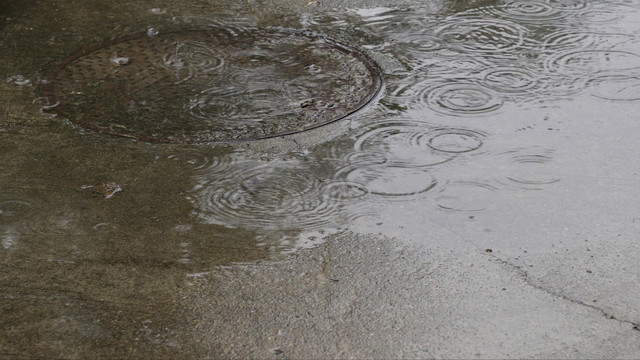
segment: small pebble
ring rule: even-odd
[[[23,75],[15,75],[7,78],[7,82],[12,82],[16,85],[20,86],[24,86],[30,84],[30,80],[25,78]]]
[[[112,57],[114,58],[110,58],[111,63],[112,63],[115,65],[121,66],[122,65],[128,65],[129,63],[129,58],[127,57]]]
[[[322,72],[322,69],[318,65],[312,64],[305,67],[308,73],[313,75]]]
[[[146,33],[148,37],[153,37],[159,34],[159,31],[154,28],[149,28]]]
[[[41,108],[42,111],[49,111],[55,108],[60,105],[60,102],[56,102],[56,103],[49,105],[43,105]]]
[[[95,185],[83,185],[79,188],[83,190],[91,189],[94,194],[102,196],[105,199],[110,199],[114,197],[119,192],[124,191],[121,185],[115,182],[106,182],[108,183],[103,183]]]

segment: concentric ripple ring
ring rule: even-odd
[[[160,31],[152,36],[146,33],[129,36],[102,43],[77,53],[58,64],[49,74],[41,89],[53,111],[68,118],[78,125],[99,132],[153,142],[204,144],[259,140],[287,135],[313,129],[342,119],[359,111],[376,97],[383,85],[380,68],[360,51],[320,35],[289,29],[266,29],[213,26],[205,29],[193,30]]]

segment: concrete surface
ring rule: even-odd
[[[510,99],[498,113],[473,117],[443,115],[420,106],[400,106],[405,78],[420,76],[409,48],[404,55],[394,32],[413,34],[412,22],[423,16],[445,22],[460,11],[504,4],[498,1],[350,1],[148,2],[5,1],[1,7],[0,87],[0,358],[502,358],[640,358],[640,163],[637,158],[640,104],[632,98],[605,101],[602,97],[626,95],[620,89],[576,92],[530,102]],[[261,26],[308,27],[364,49],[386,70],[387,88],[380,102],[356,118],[290,139],[217,148],[143,143],[91,133],[41,110],[37,83],[55,63],[89,45],[116,36],[177,23],[202,25],[208,22],[238,22]],[[375,194],[349,209],[346,221],[311,229],[262,229],[254,224],[232,228],[202,221],[213,215],[194,201],[202,186],[215,186],[220,166],[293,163],[307,165],[322,182],[336,177],[348,156],[365,129],[380,120],[412,123],[426,119],[428,128],[448,126],[476,130],[484,141],[478,153],[460,154],[446,164],[429,167],[439,184],[424,194],[402,198]],[[585,64],[598,67],[587,75],[629,75],[628,86],[637,89],[638,5],[630,1],[604,7],[602,2],[559,2],[553,6],[585,6],[580,32],[601,31],[600,45],[628,54],[619,64],[579,62],[569,72]],[[437,75],[462,80],[464,58],[441,54],[455,72]],[[371,187],[393,192],[414,182],[371,183]],[[114,181],[124,189],[108,200],[101,189]],[[485,184],[485,191],[454,192],[470,184]],[[412,152],[389,148],[388,152],[415,162]],[[439,63],[423,58],[433,78]],[[384,19],[386,11],[401,8],[401,16]],[[24,75],[31,84],[17,85],[15,75]],[[534,154],[519,163],[512,153]],[[545,55],[515,51],[530,59]],[[547,36],[544,28],[532,38]],[[155,7],[165,12],[159,15],[149,11]],[[541,64],[531,60],[529,71]]]

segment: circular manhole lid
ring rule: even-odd
[[[154,34],[150,32],[106,42],[83,51],[61,62],[49,75],[42,91],[50,104],[59,104],[52,109],[80,125],[96,131],[148,141],[184,143],[212,143],[264,139],[308,130],[336,121],[357,111],[373,99],[380,89],[382,81],[378,67],[362,53],[330,39],[292,30],[219,27],[203,30],[185,30]]]

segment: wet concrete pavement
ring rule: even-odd
[[[640,8],[633,2],[566,1],[386,2],[274,1],[233,3],[201,1],[178,5],[171,2],[14,2],[2,4],[0,48],[0,132],[0,357],[7,358],[636,358],[640,357],[640,244],[640,164],[637,160],[640,63]],[[39,81],[61,60],[101,41],[153,28],[200,27],[213,23],[263,27],[276,26],[316,31],[358,48],[379,63],[387,82],[383,93],[363,112],[327,127],[281,139],[221,146],[158,144],[94,133],[43,109]]]

